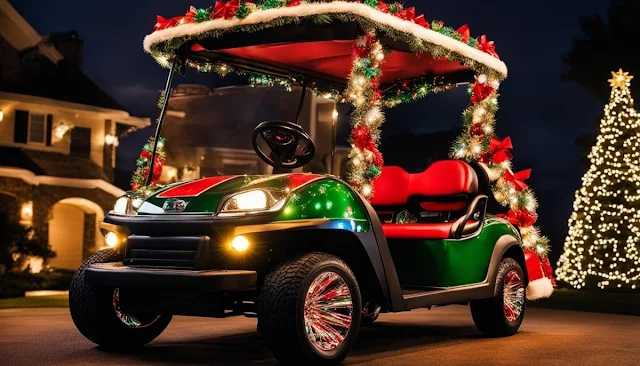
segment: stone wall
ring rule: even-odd
[[[57,202],[67,198],[83,198],[95,203],[102,208],[105,214],[112,209],[117,198],[99,189],[90,189],[43,185],[32,186],[18,178],[0,177],[0,192],[5,192],[17,197],[19,207],[23,202],[33,201],[33,225],[39,238],[45,242],[48,242],[48,234],[50,214],[53,207]],[[95,235],[92,237],[88,233],[86,228],[79,227],[78,230],[84,230],[85,234],[85,247],[92,248],[95,243]],[[85,220],[95,223],[95,215],[93,215],[93,219]],[[91,238],[91,243],[86,242],[88,238]],[[90,229],[95,234],[95,227]]]

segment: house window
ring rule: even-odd
[[[33,113],[29,115],[29,130],[28,134],[29,138],[29,143],[40,144],[45,144],[46,134],[46,120],[45,115],[41,114],[33,114]]]

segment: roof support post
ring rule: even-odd
[[[184,61],[175,56],[172,62],[171,66],[164,91],[164,95],[163,102],[160,114],[156,122],[157,122],[156,130],[154,138],[154,144],[150,161],[149,172],[146,182],[146,186],[150,186],[153,178],[153,173],[156,154],[161,132],[163,121],[167,111],[168,103],[170,96],[171,88],[176,71],[180,69],[180,65],[178,65]]]

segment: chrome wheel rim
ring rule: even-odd
[[[353,303],[349,288],[345,280],[338,274],[334,272],[323,272],[313,280],[307,292],[304,305],[304,316],[305,330],[309,339],[313,346],[322,351],[332,351],[343,343],[349,332],[353,318]]]
[[[113,293],[112,305],[115,313],[118,318],[123,324],[129,328],[142,328],[147,327],[155,323],[160,317],[160,315],[155,315],[145,314],[137,316],[137,317],[127,312],[122,310],[120,302],[120,295],[119,288],[116,288]]]
[[[524,309],[525,299],[525,290],[523,281],[518,271],[514,270],[510,270],[505,277],[503,294],[504,310],[505,315],[508,321],[512,323],[516,322],[521,315]]]

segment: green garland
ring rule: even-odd
[[[177,37],[167,41],[157,43],[151,46],[152,55],[157,58],[163,57],[170,58],[185,42],[209,38],[217,38],[231,32],[247,32],[251,33],[291,24],[298,24],[302,19],[309,20],[316,24],[325,24],[335,22],[357,22],[362,29],[374,29],[387,35],[397,41],[408,44],[412,52],[426,53],[430,54],[436,59],[443,57],[462,64],[469,68],[486,75],[491,78],[500,80],[504,79],[504,75],[470,58],[463,56],[444,47],[428,43],[413,35],[382,24],[376,23],[365,17],[347,13],[337,14],[331,13],[315,14],[303,17],[283,17],[259,24],[241,24],[232,28],[213,30],[196,35]],[[446,26],[440,21],[434,21],[429,25],[432,30],[457,40],[461,42],[461,35],[452,28]],[[287,2],[283,0],[265,0],[258,3],[256,11],[286,6]],[[251,10],[242,2],[238,10],[242,10],[239,19],[246,17]],[[477,49],[478,41],[470,36],[466,44]],[[313,0],[308,2],[322,2]],[[376,7],[379,2],[375,1]]]

